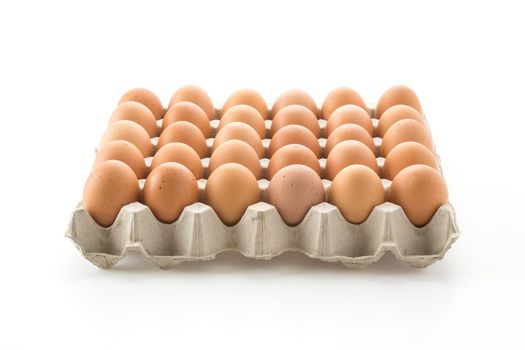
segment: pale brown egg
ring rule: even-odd
[[[369,133],[365,129],[360,126],[356,124],[343,124],[334,130],[330,135],[327,140],[325,147],[325,154],[329,155],[333,148],[338,144],[344,141],[349,140],[354,140],[364,143],[375,155],[375,145],[373,140]]]
[[[164,223],[171,223],[177,220],[186,207],[199,201],[199,191],[197,181],[191,171],[181,164],[173,162],[168,162],[160,165],[153,170],[148,176],[144,185],[144,204],[150,208],[152,212],[158,220]]]
[[[197,86],[193,85],[188,85],[180,88],[173,94],[169,103],[168,107],[170,107],[175,103],[184,101],[191,102],[199,106],[206,114],[209,120],[215,119],[216,115],[214,106],[212,101],[208,94],[201,88]]]
[[[420,113],[412,107],[404,105],[395,105],[386,110],[381,117],[378,124],[376,131],[376,135],[380,137],[384,137],[384,135],[389,128],[398,121],[405,119],[412,119],[417,121],[424,125],[425,125],[425,121]]]
[[[376,206],[385,202],[385,196],[383,186],[379,177],[373,170],[366,166],[357,164],[346,167],[340,171],[334,179],[329,190],[328,201],[337,207],[345,219],[351,223],[355,224],[359,224],[365,221]]]
[[[97,151],[94,167],[107,160],[118,160],[127,164],[133,171],[138,179],[144,179],[146,176],[146,166],[144,158],[142,154],[138,148],[130,142],[122,140],[117,140],[106,144]]]
[[[296,164],[301,164],[309,167],[315,171],[321,177],[321,167],[318,159],[314,153],[307,147],[299,144],[290,144],[282,147],[276,151],[270,160],[267,171],[268,171],[267,177],[270,181],[276,173],[281,169],[289,165]]]
[[[175,122],[180,121],[186,121],[191,123],[198,127],[200,131],[201,131],[205,138],[209,138],[211,135],[211,128],[208,117],[204,111],[197,105],[191,102],[184,101],[182,102],[178,102],[174,104],[167,110],[163,120],[162,129],[163,131],[170,125]]]
[[[264,157],[264,150],[261,139],[255,130],[247,124],[240,122],[232,122],[225,125],[217,134],[214,140],[212,149],[212,153],[223,143],[229,140],[235,139],[243,141],[250,145],[256,152],[259,158]]]
[[[270,158],[274,155],[277,150],[286,145],[291,144],[300,144],[305,146],[312,150],[318,159],[320,157],[321,149],[318,140],[312,132],[308,129],[302,126],[298,125],[288,125],[283,127],[278,131],[275,134],[272,138],[269,147],[269,156]]]
[[[366,105],[364,101],[358,93],[352,89],[347,87],[340,87],[331,91],[325,99],[322,106],[321,110],[321,114],[323,119],[328,120],[333,112],[338,108],[344,105],[356,105],[366,110]]]
[[[349,165],[360,164],[367,166],[377,174],[379,174],[379,168],[375,157],[373,153],[366,145],[361,142],[353,140],[348,140],[340,143],[335,146],[327,157],[326,166],[326,177],[332,181],[340,171]]]
[[[434,169],[426,165],[417,164],[407,167],[399,172],[392,182],[390,190],[390,201],[401,206],[410,221],[416,226],[420,227],[426,225],[431,219],[439,208],[441,206],[448,203],[448,192],[446,184],[442,176]]]
[[[155,137],[157,133],[157,128],[156,121],[155,117],[149,108],[142,104],[134,101],[126,101],[119,104],[111,115],[109,123],[111,123],[120,120],[128,120],[133,121],[137,123],[145,129],[148,134],[150,138]]]
[[[284,222],[288,225],[293,226],[297,225],[304,219],[310,208],[324,201],[324,188],[321,179],[317,173],[309,167],[301,164],[292,164],[281,169],[272,177],[267,191],[269,203],[275,206]]]
[[[157,120],[162,118],[165,111],[160,100],[154,93],[147,89],[143,88],[135,88],[128,91],[123,95],[119,101],[119,104],[123,102],[130,101],[135,101],[140,103],[144,105],[150,109],[154,115]]]
[[[228,97],[221,110],[221,116],[230,108],[236,105],[249,105],[255,108],[262,115],[263,119],[267,119],[268,115],[268,110],[267,105],[265,101],[261,95],[257,91],[250,89],[242,89],[238,90]]]
[[[333,131],[340,126],[344,124],[350,123],[359,125],[363,128],[368,132],[370,136],[373,136],[373,127],[372,120],[366,110],[358,106],[354,105],[343,105],[335,110],[330,117],[326,125],[325,132],[327,136],[330,136]]]
[[[151,155],[153,148],[150,138],[145,129],[135,122],[127,120],[120,120],[109,124],[107,129],[101,139],[100,148],[113,141],[118,140],[123,140],[128,141],[135,145],[140,150],[144,157],[147,157]]]
[[[260,192],[256,178],[249,169],[242,165],[234,163],[229,163],[219,166],[209,177],[205,189],[205,203],[209,204],[225,225],[231,226],[236,224],[242,217],[248,207],[260,201]]]
[[[408,142],[404,142],[399,144],[392,149],[385,160],[382,173],[384,178],[392,180],[403,169],[411,165],[420,164],[427,165],[435,169],[438,169],[438,164],[431,151],[420,143],[410,141]]]
[[[152,160],[151,167],[151,172],[160,165],[169,162],[174,162],[182,164],[190,170],[196,179],[200,179],[204,177],[204,169],[202,165],[201,160],[197,152],[193,148],[186,144],[179,142],[172,142],[165,145],[157,151]]]
[[[139,200],[140,191],[137,177],[131,168],[123,162],[116,160],[108,160],[94,167],[86,182],[83,193],[83,207],[89,214],[100,226],[107,227],[113,224],[122,207]]]
[[[193,124],[186,121],[177,121],[167,127],[161,134],[158,140],[157,148],[157,152],[165,145],[172,142],[179,142],[187,144],[196,151],[200,158],[204,158],[208,156],[208,148],[203,133]]]
[[[422,109],[419,99],[413,90],[405,86],[399,85],[392,87],[385,91],[378,101],[376,109],[376,117],[381,118],[383,113],[392,106],[401,104],[406,105],[412,107],[421,113]]]
[[[381,154],[385,158],[394,147],[403,142],[412,141],[419,142],[432,151],[433,149],[431,136],[424,125],[412,119],[403,119],[393,124],[384,135],[381,146]]]
[[[271,134],[274,135],[279,130],[285,126],[290,125],[300,125],[305,127],[311,131],[317,139],[320,135],[320,128],[319,123],[317,118],[311,110],[301,105],[289,105],[282,108],[274,117],[271,126]]]
[[[210,174],[221,165],[228,163],[237,163],[243,165],[249,169],[257,179],[261,179],[262,171],[258,155],[252,147],[244,141],[232,139],[224,142],[214,150],[209,162],[208,173]]]
[[[301,90],[297,89],[290,89],[281,94],[275,101],[272,107],[271,114],[273,117],[283,108],[289,105],[301,105],[311,110],[313,114],[317,117],[319,113],[317,106],[315,102],[312,97],[305,92]]]
[[[219,131],[226,125],[232,122],[241,122],[247,124],[253,128],[258,134],[261,139],[265,138],[266,134],[266,128],[264,120],[260,114],[256,109],[251,106],[247,105],[237,105],[228,109],[221,118],[220,123],[218,129]]]

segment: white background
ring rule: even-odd
[[[524,100],[525,92],[524,11],[519,2],[442,1],[432,4],[419,1],[309,2],[152,2],[91,3],[14,1],[0,3],[0,105],[2,165],[1,175],[0,349],[215,348],[301,348],[358,349],[364,347],[435,349],[440,348],[523,349],[525,345],[525,250],[523,167]],[[401,83],[412,87],[419,95],[433,131],[462,234],[444,260],[424,270],[414,270],[388,256],[375,265],[360,271],[349,271],[341,265],[318,262],[290,252],[270,262],[252,261],[229,252],[208,263],[187,263],[162,272],[137,256],[128,256],[112,269],[103,271],[86,262],[63,235],[72,209],[78,202],[93,159],[93,150],[120,95],[133,86],[152,88],[166,104],[175,89],[189,82],[204,87],[219,107],[228,95],[240,87],[254,87],[270,102],[284,90],[295,87],[306,90],[320,103],[331,89],[344,84],[355,89],[369,102],[375,102],[387,87]]]

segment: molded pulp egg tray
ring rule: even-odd
[[[287,251],[299,251],[312,258],[330,262],[339,262],[352,269],[364,267],[378,260],[389,250],[398,259],[415,268],[424,268],[441,259],[459,235],[455,212],[451,204],[441,206],[427,225],[419,228],[413,225],[399,206],[388,201],[374,208],[367,220],[360,224],[352,224],[345,220],[337,208],[325,201],[311,208],[299,225],[291,227],[284,223],[275,207],[264,202],[269,181],[265,179],[259,181],[263,201],[250,206],[236,225],[230,227],[223,224],[212,208],[202,202],[206,180],[200,179],[199,184],[201,202],[186,207],[177,221],[168,225],[158,221],[148,207],[138,202],[124,206],[112,226],[106,228],[98,225],[83,208],[81,203],[74,209],[65,235],[71,239],[84,257],[100,268],[108,268],[114,265],[130,251],[137,251],[161,269],[171,268],[184,261],[197,261],[214,259],[218,253],[231,250],[237,251],[249,258],[270,259]],[[265,175],[269,160],[263,157],[261,164]],[[382,178],[385,189],[388,193],[391,181]],[[218,119],[211,122],[214,136],[218,125]],[[378,155],[381,139],[376,137],[374,141]],[[381,170],[385,158],[377,157],[378,164]],[[201,160],[207,172],[209,157]],[[325,189],[329,189],[331,181],[323,179]],[[326,139],[319,139],[323,154]],[[322,135],[326,121],[319,120]],[[264,139],[263,144],[267,153],[269,139]],[[320,159],[323,174],[326,159]],[[271,124],[271,120],[266,120],[268,135]],[[145,159],[149,169],[152,158]],[[214,139],[207,139],[210,149]],[[377,125],[377,119],[373,118],[374,129]],[[434,156],[439,160],[434,144]],[[152,143],[156,145],[158,138],[153,138]],[[370,114],[374,117],[374,110],[370,108]],[[158,120],[159,129],[163,120]],[[140,180],[141,190],[144,180]]]

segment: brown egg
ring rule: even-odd
[[[157,152],[165,145],[172,142],[179,142],[187,144],[196,151],[200,158],[204,158],[208,156],[208,149],[205,138],[200,130],[192,123],[185,121],[177,121],[167,127],[161,134],[158,141]]]
[[[349,141],[344,141],[338,144],[333,148],[328,157],[326,163],[326,177],[332,181],[341,170],[350,165],[357,164],[361,164],[369,167],[377,174],[379,174],[379,168],[375,157],[371,150],[366,145],[361,142],[353,140],[347,140]]]
[[[138,179],[144,179],[146,176],[146,167],[144,157],[138,148],[130,142],[122,140],[117,140],[106,144],[98,150],[94,164],[94,167],[107,160],[118,160],[127,164],[133,171]]]
[[[403,105],[395,105],[386,110],[381,117],[378,124],[376,131],[377,136],[384,137],[384,135],[389,128],[398,121],[405,119],[412,119],[417,121],[424,125],[425,125],[425,121],[419,112],[413,108],[409,106]]]
[[[147,205],[158,220],[164,223],[171,223],[177,220],[186,207],[199,201],[199,191],[197,181],[190,170],[181,164],[173,162],[168,162],[160,165],[153,170],[148,176],[144,185],[144,204]]]
[[[209,176],[205,189],[205,202],[210,205],[225,225],[231,226],[237,223],[242,217],[248,207],[260,201],[260,192],[256,178],[249,169],[242,165],[234,163],[227,163],[215,169],[213,173]]]
[[[237,105],[228,109],[221,118],[220,123],[218,129],[219,131],[226,125],[232,122],[241,122],[247,124],[253,128],[258,134],[261,139],[265,138],[266,134],[266,128],[264,120],[258,111],[254,108],[248,105]]]
[[[201,131],[205,138],[209,138],[211,135],[211,128],[208,117],[204,111],[197,105],[191,102],[182,101],[184,102],[178,102],[172,105],[167,111],[164,117],[162,126],[162,130],[166,129],[170,125],[175,122],[180,121],[186,121],[191,123],[198,127],[200,131]]]
[[[275,115],[271,125],[271,134],[274,135],[279,130],[285,126],[290,125],[300,125],[305,127],[311,131],[317,139],[320,135],[320,129],[318,120],[314,113],[306,107],[299,105],[289,105],[284,107]]]
[[[315,102],[310,95],[303,91],[298,89],[290,89],[281,94],[275,101],[272,107],[271,113],[273,117],[283,108],[289,105],[301,105],[307,108],[317,117],[319,113],[317,106]]]
[[[85,184],[83,195],[83,207],[98,224],[104,227],[111,226],[115,220],[123,206],[138,201],[140,191],[137,179],[132,169],[124,163],[118,160],[108,160],[94,167]]]
[[[258,155],[252,147],[244,141],[238,140],[229,140],[224,142],[216,148],[211,157],[208,168],[208,173],[210,174],[221,165],[228,163],[235,163],[243,165],[249,169],[257,179],[261,179],[262,171]]]
[[[238,90],[228,97],[221,110],[221,116],[230,108],[236,105],[249,105],[257,109],[263,118],[263,119],[267,119],[268,115],[268,109],[266,103],[261,95],[257,91],[250,89],[242,89]]]
[[[373,140],[369,133],[364,129],[360,126],[356,124],[345,124],[340,126],[331,133],[327,140],[325,148],[325,154],[328,155],[332,150],[335,146],[343,141],[350,140],[355,140],[361,142],[367,146],[372,152],[375,156],[375,145]]]
[[[149,135],[140,125],[132,121],[126,120],[120,120],[109,124],[107,129],[102,138],[100,144],[100,148],[113,141],[118,140],[123,140],[128,141],[135,145],[141,152],[144,157],[147,157],[151,155],[153,149]]]
[[[274,155],[277,150],[286,145],[291,144],[301,144],[307,147],[313,151],[317,158],[321,157],[320,156],[321,150],[318,140],[312,132],[308,129],[302,126],[298,125],[288,125],[283,127],[278,131],[275,134],[272,138],[269,147],[269,156],[270,158]]]
[[[432,151],[433,149],[431,136],[424,125],[412,119],[403,119],[393,124],[384,135],[381,146],[381,153],[383,157],[386,157],[393,148],[402,142],[411,141],[419,142]]]
[[[223,142],[234,139],[243,141],[250,145],[256,152],[259,158],[264,157],[264,149],[260,138],[256,131],[247,124],[239,122],[231,122],[224,126],[217,134],[214,140],[212,150],[212,154]]]
[[[212,101],[208,94],[201,88],[197,86],[192,85],[188,85],[180,88],[173,94],[168,106],[169,107],[178,102],[186,101],[191,102],[199,106],[206,114],[209,120],[215,119],[216,115],[214,106]]]
[[[365,103],[361,97],[357,92],[350,88],[344,87],[339,87],[330,92],[325,99],[321,109],[322,119],[328,120],[333,112],[338,108],[344,105],[350,104],[351,105],[356,105],[366,110],[366,106]]]
[[[315,171],[321,177],[321,169],[319,161],[315,154],[307,147],[299,144],[290,144],[282,147],[275,152],[268,165],[268,172],[267,177],[270,181],[276,173],[281,169],[289,165],[296,164],[301,164],[309,167]]]
[[[366,110],[358,106],[354,105],[343,105],[335,110],[330,117],[326,125],[325,132],[326,130],[326,135],[330,136],[333,131],[341,125],[349,123],[356,124],[364,128],[368,132],[370,136],[373,136],[373,127],[372,120]]]
[[[162,118],[165,111],[160,100],[154,93],[147,89],[143,88],[135,88],[128,91],[123,95],[119,101],[119,104],[128,101],[135,101],[140,103],[144,105],[150,109],[154,115],[157,120]]]
[[[420,143],[410,141],[401,143],[394,147],[388,155],[385,160],[382,173],[384,178],[392,180],[401,170],[411,165],[420,164],[427,165],[435,169],[438,169],[438,164],[431,151]]]
[[[385,196],[383,186],[379,177],[373,170],[366,166],[357,164],[346,167],[339,172],[332,182],[329,192],[328,201],[339,209],[344,218],[351,223],[355,224],[359,224],[365,221],[376,206],[385,202]]]
[[[148,134],[150,138],[156,136],[157,130],[156,120],[155,117],[149,108],[142,104],[134,101],[127,101],[118,105],[112,114],[109,123],[111,123],[120,120],[128,120],[133,121],[137,123],[145,129]]]
[[[401,206],[410,221],[416,226],[420,227],[426,225],[431,219],[439,208],[441,206],[448,203],[448,192],[447,187],[443,178],[435,169],[426,165],[417,164],[419,165],[412,165],[399,172],[392,182],[390,190],[390,201]]]
[[[165,145],[157,151],[152,160],[151,167],[151,172],[160,165],[169,162],[175,162],[183,165],[190,170],[196,179],[200,179],[204,177],[204,170],[198,153],[192,148],[186,144],[179,142],[172,142]]]
[[[376,109],[376,117],[381,118],[383,113],[392,106],[401,104],[406,105],[412,107],[421,113],[422,111],[421,105],[419,100],[415,92],[406,86],[398,85],[399,86],[394,86],[385,91],[378,101]]]
[[[294,226],[298,224],[304,219],[310,208],[324,201],[324,189],[323,184],[318,174],[308,166],[297,164],[293,164],[280,169],[271,180],[267,191],[269,203],[275,206],[283,220],[287,225]]]

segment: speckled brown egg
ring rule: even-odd
[[[381,118],[383,113],[392,106],[401,104],[406,105],[412,107],[421,113],[422,109],[419,99],[413,90],[405,86],[399,85],[390,88],[383,93],[378,102],[376,108],[376,117]]]
[[[119,104],[123,102],[130,101],[135,101],[140,103],[144,105],[150,109],[154,115],[157,120],[162,118],[165,111],[160,100],[154,93],[147,89],[143,88],[135,88],[128,91],[123,95],[119,101]]]
[[[83,195],[83,207],[98,224],[104,227],[112,226],[122,207],[128,204],[138,201],[140,192],[138,181],[132,169],[123,162],[116,160],[107,160],[94,167],[85,184]]]
[[[160,165],[169,162],[175,162],[183,165],[190,170],[196,179],[200,179],[204,177],[204,169],[202,165],[201,160],[197,152],[191,147],[186,144],[179,142],[172,142],[165,145],[157,151],[152,160],[151,167],[151,172]]]
[[[358,106],[354,105],[343,105],[335,110],[330,117],[326,125],[325,132],[326,136],[330,136],[333,131],[340,126],[347,123],[356,124],[362,127],[368,132],[370,136],[373,136],[373,127],[372,120],[367,112],[362,108]]]
[[[390,201],[402,207],[409,220],[416,226],[420,227],[426,225],[431,219],[439,208],[441,206],[448,203],[448,192],[446,184],[442,176],[434,169],[426,165],[417,164],[407,167],[399,172],[392,182],[389,196]]]
[[[175,103],[167,110],[163,120],[162,129],[163,130],[173,123],[179,121],[186,121],[191,123],[198,127],[200,131],[201,131],[205,138],[209,138],[211,135],[211,128],[208,117],[204,111],[197,105],[191,102],[184,101]]]
[[[319,113],[317,106],[315,102],[312,97],[305,92],[301,90],[297,89],[291,89],[282,93],[275,101],[272,107],[271,114],[273,117],[283,108],[289,105],[301,105],[307,108],[317,117]]]
[[[332,113],[338,108],[344,105],[356,105],[366,110],[366,106],[364,101],[358,93],[352,89],[347,87],[340,87],[331,91],[325,99],[322,106],[321,111],[322,116],[325,120],[329,120]]]
[[[214,140],[212,149],[212,153],[223,143],[229,140],[235,139],[243,141],[250,145],[256,152],[259,158],[262,158],[264,155],[264,150],[261,139],[255,130],[247,124],[239,122],[231,122],[224,126],[217,134]]]
[[[274,135],[279,130],[285,126],[290,125],[300,125],[305,127],[311,131],[317,139],[320,135],[320,128],[319,123],[317,118],[311,110],[301,105],[289,105],[282,108],[274,117],[271,126],[271,134]]]
[[[266,128],[264,120],[260,114],[256,109],[251,106],[247,105],[237,105],[228,109],[220,119],[220,123],[218,129],[219,131],[226,125],[232,122],[241,122],[247,124],[253,128],[257,133],[261,139],[265,138],[266,134]]]
[[[209,177],[205,189],[205,202],[212,207],[215,212],[224,224],[230,226],[235,225],[242,217],[249,206],[260,201],[260,192],[256,178],[250,170],[242,165],[234,163],[228,163],[218,167]]]
[[[369,133],[365,129],[360,126],[356,124],[343,124],[333,131],[328,138],[325,147],[325,154],[329,155],[333,148],[338,144],[344,141],[349,140],[354,140],[362,142],[364,144],[375,154],[375,145],[373,140]]]
[[[391,180],[403,169],[411,165],[420,164],[427,165],[435,169],[438,169],[438,164],[431,151],[420,143],[408,141],[410,142],[404,142],[394,147],[385,160],[383,168],[383,177]]]
[[[153,148],[150,138],[145,129],[135,122],[127,120],[121,120],[110,123],[100,142],[100,148],[113,141],[118,140],[123,140],[128,141],[135,145],[140,150],[144,157],[147,157],[151,155]]]
[[[158,220],[164,223],[171,223],[177,220],[186,207],[199,201],[199,191],[197,181],[190,170],[181,164],[173,162],[168,162],[160,165],[153,170],[148,176],[144,185],[144,204],[147,205]]]
[[[318,158],[320,157],[321,149],[318,140],[312,132],[308,129],[302,126],[298,125],[288,125],[283,127],[273,135],[269,147],[269,156],[270,158],[274,155],[277,150],[286,145],[291,144],[300,144],[305,146],[309,148],[316,156]]]
[[[324,201],[324,188],[321,179],[317,173],[309,167],[301,164],[293,164],[280,169],[271,179],[267,192],[269,203],[275,206],[284,222],[288,225],[293,226],[297,225],[304,219],[310,208]]]
[[[196,151],[200,158],[204,158],[208,156],[208,148],[203,133],[193,124],[186,121],[177,121],[170,125],[163,131],[158,140],[157,151],[167,144],[173,142],[179,142],[187,144]]]
[[[130,142],[122,140],[117,140],[109,143],[100,148],[97,152],[96,158],[94,163],[94,167],[107,160],[118,160],[127,164],[133,171],[138,179],[144,179],[146,176],[146,166],[144,158],[142,154],[138,148]]]
[[[261,179],[262,171],[258,155],[250,145],[240,140],[229,140],[224,142],[214,150],[209,163],[208,172],[210,174],[221,165],[228,163],[237,163],[243,165],[249,169],[257,179]]]
[[[199,106],[206,114],[209,120],[215,119],[215,109],[212,101],[206,91],[199,87],[194,85],[187,85],[180,88],[173,94],[169,103],[168,107],[170,107],[175,103],[184,101],[191,102]]]
[[[134,101],[126,101],[119,104],[111,115],[109,123],[121,120],[128,120],[133,121],[137,123],[145,129],[149,136],[151,138],[156,136],[157,130],[156,120],[155,117],[149,108],[142,104]]]
[[[384,135],[389,128],[398,121],[405,119],[412,119],[417,121],[424,125],[425,124],[424,120],[422,116],[418,111],[413,108],[409,106],[403,105],[395,105],[386,110],[379,121],[376,131],[376,135],[380,137],[384,137]]]
[[[384,135],[381,146],[381,154],[385,158],[394,147],[403,142],[412,141],[421,143],[430,150],[433,149],[431,136],[424,125],[412,119],[403,119],[393,124]]]
[[[363,165],[355,164],[346,167],[339,172],[332,182],[329,192],[328,201],[337,207],[345,219],[351,223],[355,224],[359,224],[365,221],[376,206],[385,202],[385,197],[383,185],[379,177],[373,170],[368,167]]]
[[[315,171],[321,177],[321,167],[318,159],[314,153],[307,147],[299,144],[290,144],[284,146],[277,150],[271,158],[267,170],[267,177],[270,181],[276,173],[281,169],[289,165],[296,164],[301,164],[309,167]]]
[[[375,157],[371,150],[366,145],[361,142],[353,140],[348,140],[340,143],[335,146],[327,157],[326,166],[326,177],[332,181],[338,173],[347,166],[355,164],[361,164],[369,167],[377,174],[379,174],[379,168]]]
[[[256,91],[252,89],[241,89],[238,90],[228,97],[221,110],[221,116],[230,108],[236,105],[249,105],[255,108],[262,115],[263,119],[267,119],[268,115],[268,110],[267,105],[263,97]]]

